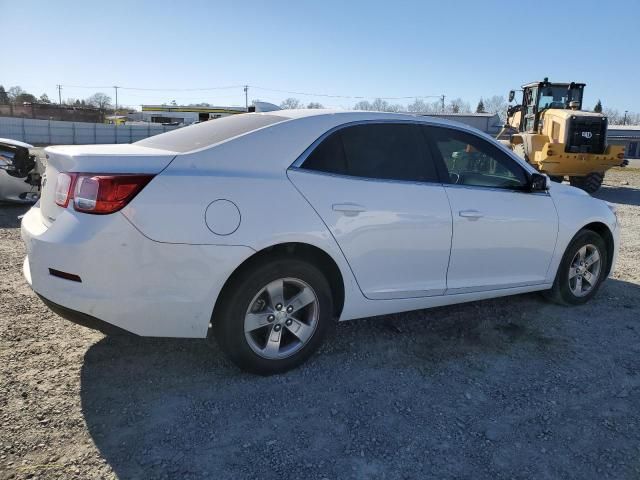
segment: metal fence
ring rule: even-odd
[[[0,117],[0,138],[7,138],[37,145],[74,144],[100,144],[131,143],[148,137],[179,128],[179,126],[166,126],[159,124],[133,125],[113,125],[93,123],[30,119],[28,118]]]

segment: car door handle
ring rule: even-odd
[[[468,218],[472,220],[478,219],[484,216],[480,211],[471,209],[472,210],[463,210],[459,211],[459,216],[461,217]]]
[[[333,204],[332,207],[333,211],[340,212],[347,216],[355,216],[367,210],[361,205],[353,203],[344,203],[342,204]]]

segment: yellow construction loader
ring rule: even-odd
[[[570,184],[591,193],[600,189],[606,170],[613,167],[626,165],[623,146],[607,145],[607,117],[601,114],[581,110],[585,83],[550,83],[546,77],[543,82],[534,82],[522,86],[522,103],[509,106],[507,113],[507,122],[497,138],[502,139],[508,134],[508,140],[502,140],[512,150],[542,172],[550,176],[552,180],[559,182],[568,177]],[[516,93],[513,89],[509,94],[509,103],[513,102]]]

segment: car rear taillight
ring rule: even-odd
[[[96,214],[107,214],[115,212],[123,208],[150,182],[154,175],[124,174],[97,175],[92,174],[78,174],[73,194],[74,206],[75,211]]]
[[[63,172],[58,174],[56,182],[55,193],[55,203],[61,207],[66,208],[68,205],[69,201],[72,197],[72,193],[76,174],[72,173],[67,173]]]

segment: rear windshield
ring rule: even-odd
[[[135,142],[135,144],[146,147],[162,149],[182,153],[206,147],[239,135],[244,134],[263,127],[284,121],[289,118],[276,115],[256,114],[236,114],[231,116],[208,121],[188,127],[184,127]]]

